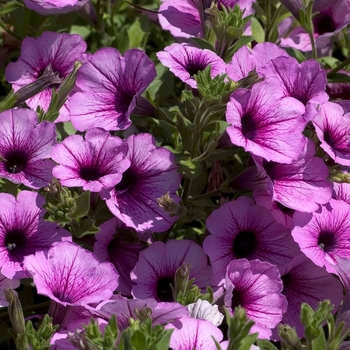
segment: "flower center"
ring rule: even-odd
[[[333,33],[336,29],[336,25],[331,15],[326,13],[322,13],[324,14],[319,14],[317,15],[312,19],[314,27],[314,32],[317,34],[321,35],[327,33]]]
[[[291,275],[287,273],[288,274],[286,274],[282,276],[281,275],[281,279],[283,283],[283,288],[282,293],[290,287],[292,283],[292,277]]]
[[[10,173],[16,174],[25,170],[25,168],[28,162],[28,156],[24,151],[20,150],[12,150],[5,154],[4,158],[7,160],[4,164],[5,170]]]
[[[9,254],[14,255],[23,249],[27,244],[27,239],[24,231],[20,229],[12,229],[6,232],[6,233],[4,242],[5,246],[9,252]]]
[[[241,258],[247,258],[254,253],[256,248],[257,248],[257,242],[254,231],[241,231],[237,236],[234,241],[233,246],[233,252],[236,258],[240,259]]]
[[[115,186],[115,190],[119,195],[124,193],[132,191],[136,186],[138,180],[135,173],[129,168],[123,173],[121,182],[120,182]]]
[[[242,307],[244,306],[244,302],[242,293],[239,290],[235,289],[234,289],[232,293],[232,302],[231,307],[233,311],[235,307],[242,306]]]
[[[334,234],[334,233],[327,231],[321,231],[318,238],[318,246],[326,253],[330,252],[331,251],[335,248],[336,244],[336,240]]]
[[[248,139],[254,139],[254,138],[256,135],[257,126],[255,120],[254,122],[253,116],[252,114],[248,112],[249,113],[244,114],[241,119],[242,129],[242,134]]]
[[[184,68],[189,74],[192,77],[197,74],[198,74],[198,72],[202,71],[207,67],[208,63],[204,61],[201,61],[199,56],[198,60],[194,60],[190,59],[187,63]]]
[[[79,171],[79,174],[82,179],[88,181],[95,181],[99,179],[103,175],[99,170],[94,167],[90,166],[82,166]]]
[[[172,277],[163,277],[158,280],[157,289],[157,295],[159,299],[163,302],[172,302],[174,301],[172,291],[170,285],[170,284],[174,285],[174,278]]]

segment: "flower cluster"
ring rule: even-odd
[[[350,7],[347,1],[283,1],[275,8],[262,9],[251,0],[162,0],[156,16],[149,14],[117,34],[115,27],[128,13],[119,2],[109,2],[105,10],[101,2],[68,0],[64,1],[23,0],[27,8],[47,17],[34,35],[23,38],[17,60],[8,62],[4,71],[6,80],[12,90],[0,106],[0,307],[11,306],[8,290],[17,289],[24,279],[32,279],[37,292],[51,301],[47,312],[57,326],[48,339],[53,349],[86,348],[92,334],[101,333],[109,342],[113,317],[118,331],[112,347],[134,341],[137,333],[152,332],[144,340],[163,338],[163,349],[184,350],[229,349],[233,339],[223,331],[225,322],[241,317],[241,306],[252,323],[247,330],[245,348],[256,349],[255,339],[285,342],[280,325],[293,326],[296,337],[308,337],[300,311],[304,302],[315,309],[322,300],[329,300],[340,320],[345,319],[344,339],[350,330],[348,319],[350,266],[350,101],[334,100],[329,92],[339,81],[349,83],[349,73],[338,74],[350,61],[328,66],[335,58],[317,59],[317,55],[326,56],[346,40],[338,33],[350,23]],[[55,32],[49,25],[53,17],[67,13],[88,23],[89,35],[68,34],[78,32],[79,26],[71,27],[69,33]],[[158,38],[161,28],[173,34],[159,43],[150,38]],[[291,16],[279,21],[282,5]],[[25,10],[23,16],[46,18]],[[151,36],[142,31],[147,23],[152,29]],[[93,333],[85,325],[92,319]],[[119,41],[123,35],[128,37],[128,43]]]

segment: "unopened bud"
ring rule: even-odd
[[[8,303],[9,303],[8,310],[8,314],[11,322],[12,328],[16,337],[25,333],[25,322],[23,313],[20,301],[17,295],[17,293],[10,288],[5,288],[4,291],[5,297]]]
[[[180,291],[184,293],[187,291],[189,284],[189,276],[191,269],[191,265],[185,262],[182,263],[182,264],[177,270],[175,274],[174,283],[175,291],[177,295]]]
[[[134,311],[138,319],[142,322],[146,320],[147,318],[151,317],[152,313],[152,309],[146,306],[142,307],[144,308],[139,309],[135,309]]]
[[[293,348],[299,348],[298,346],[299,338],[296,332],[295,328],[293,328],[288,325],[280,324],[278,328],[278,331],[280,336],[282,340],[288,347]]]

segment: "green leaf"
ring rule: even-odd
[[[193,162],[189,156],[182,156],[177,160],[179,164],[179,168],[178,171],[185,174],[188,178],[193,179],[197,178],[200,174],[202,169],[201,164],[196,162]]]
[[[207,41],[203,39],[199,38],[196,38],[194,37],[190,39],[195,42],[199,47],[199,48],[203,49],[207,49],[211,51],[215,52],[215,50],[213,46]]]
[[[256,343],[258,344],[256,344],[260,349],[261,350],[278,350],[278,348],[273,345],[270,341],[266,340],[260,340],[258,339]]]
[[[255,39],[258,43],[260,43],[264,42],[265,38],[265,33],[263,28],[258,20],[254,17],[251,20],[251,25],[252,33]]]
[[[78,198],[76,202],[76,204],[74,210],[69,214],[72,219],[79,219],[84,217],[88,214],[90,207],[90,191],[84,191]]]
[[[15,2],[9,2],[5,4],[3,4],[0,8],[0,15],[3,15],[11,12],[17,9],[18,8],[24,6],[19,3]]]
[[[346,74],[338,73],[335,74],[331,76],[333,77],[329,78],[328,77],[328,82],[331,83],[343,83],[350,84],[350,76]]]
[[[148,30],[148,23],[146,23],[144,19],[146,17],[141,17],[136,19],[136,20],[130,27],[127,31],[127,33],[129,40],[129,48],[141,48],[143,47],[142,43],[146,34]]]
[[[230,58],[232,58],[232,55],[236,52],[242,47],[247,45],[248,44],[252,41],[254,40],[254,36],[241,36],[235,43],[231,49],[230,48],[228,55],[226,55]]]

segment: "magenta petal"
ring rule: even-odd
[[[251,90],[240,89],[235,91],[232,95],[230,101],[227,105],[226,120],[232,125],[227,128],[227,131],[233,144],[243,147],[246,151],[270,161],[289,164],[298,158],[301,153],[306,142],[306,138],[302,135],[305,125],[301,117],[305,110],[304,106],[300,102],[293,98],[289,97],[282,98],[282,92],[280,84],[273,80],[267,80],[263,82],[255,85],[254,84]]]
[[[24,265],[32,274],[38,293],[45,295],[63,306],[71,305],[72,306],[84,305],[98,302],[109,299],[118,285],[118,280],[119,276],[113,265],[107,262],[101,264],[92,253],[71,242],[64,242],[56,244],[47,254],[40,252],[25,258]]]
[[[350,212],[350,205],[342,201],[338,201],[331,199],[329,203],[321,207],[321,210],[313,213],[310,221],[305,220],[305,213],[296,213],[294,217],[295,226],[292,231],[293,238],[299,244],[301,251],[317,265],[323,267],[325,266],[327,271],[333,273],[337,273],[333,265],[336,265],[336,258],[341,257],[350,258],[350,223],[348,219]]]

